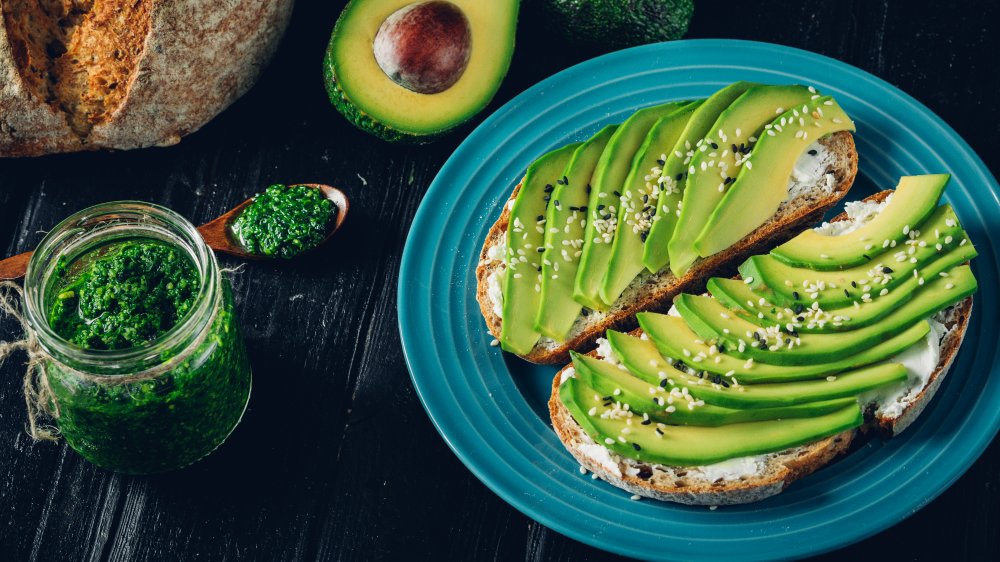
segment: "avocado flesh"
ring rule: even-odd
[[[780,403],[773,407],[765,407],[755,402],[745,402],[736,407],[727,407],[714,405],[701,397],[690,393],[685,395],[676,390],[672,396],[670,391],[676,386],[663,383],[657,378],[654,371],[652,381],[604,360],[573,353],[573,362],[576,378],[602,395],[604,402],[612,401],[629,407],[629,411],[639,414],[646,414],[652,421],[675,425],[717,426],[752,421],[816,416],[844,408],[856,402],[853,394],[842,394],[849,397],[832,400],[806,401],[799,403]],[[668,366],[671,379],[683,385],[675,388],[690,388],[684,384],[697,378],[688,377]]]
[[[818,440],[858,426],[862,423],[862,415],[857,403],[821,416],[740,423],[717,427],[678,426],[653,423],[641,426],[641,416],[625,414],[621,419],[600,416],[612,408],[603,406],[602,396],[576,379],[568,378],[558,389],[559,398],[574,419],[595,442],[624,457],[672,466],[701,466],[733,458],[775,452]],[[594,416],[589,415],[590,408],[597,408]]]
[[[592,180],[582,254],[574,285],[574,298],[581,304],[595,310],[606,310],[610,306],[600,299],[600,287],[607,272],[615,230],[613,218],[616,222],[623,186],[639,148],[654,123],[662,117],[670,114],[685,106],[689,102],[673,102],[639,110],[622,123],[610,139],[596,166]]]
[[[784,262],[794,266],[820,270],[840,269],[867,263],[870,251],[878,251],[887,241],[898,243],[907,238],[906,231],[919,225],[937,208],[938,201],[950,177],[946,174],[903,176],[885,207],[872,221],[849,233],[835,236],[827,236],[810,229],[772,250],[771,255]]]
[[[646,387],[660,382],[660,372],[667,376],[668,387],[676,387],[709,404],[731,408],[769,408],[798,405],[808,406],[817,403],[855,396],[873,389],[905,380],[907,376],[907,369],[897,362],[866,366],[822,379],[764,384],[744,384],[736,375],[699,377],[680,370],[661,356],[653,342],[615,332],[609,332],[609,342],[615,354],[632,374],[646,383]],[[700,363],[692,362],[687,365],[697,371],[700,367]]]
[[[373,55],[373,40],[385,19],[400,9],[413,4],[413,0],[354,0],[346,6],[336,22],[323,61],[324,82],[331,103],[355,126],[387,141],[428,142],[456,127],[481,111],[493,97],[507,72],[513,52],[516,27],[520,4],[519,0],[448,0],[461,9],[468,21],[472,36],[472,47],[466,69],[456,83],[442,92],[430,95],[417,93],[397,84],[380,68]]]
[[[835,132],[855,130],[853,122],[831,97],[819,97],[787,111],[764,132],[733,183],[725,191],[725,195],[708,219],[694,243],[700,257],[708,257],[726,249],[767,222],[788,197],[788,182],[796,162],[812,142]]]
[[[611,255],[607,271],[601,286],[599,296],[604,303],[612,305],[635,278],[644,268],[642,261],[643,245],[657,205],[660,187],[653,175],[654,170],[660,170],[665,163],[666,152],[675,144],[692,115],[702,102],[695,102],[659,119],[650,130],[637,152],[623,187],[618,213],[618,226],[613,239]]]
[[[507,250],[502,290],[503,298],[500,342],[503,349],[521,355],[529,354],[541,335],[533,328],[540,305],[541,287],[541,253],[537,250],[544,247],[544,218],[550,196],[548,186],[553,186],[562,174],[579,143],[574,143],[545,154],[529,166],[510,211],[506,235]]]
[[[815,316],[803,307],[794,309],[772,304],[777,301],[769,288],[751,290],[743,281],[717,278],[708,281],[708,289],[711,295],[742,318],[759,326],[786,325],[792,323],[795,331],[802,333],[825,333],[849,331],[872,325],[915,296],[924,287],[919,283],[920,277],[910,276],[885,296],[879,296],[872,302],[856,307],[852,305],[825,310]],[[974,278],[969,266],[952,266],[949,259],[935,261],[919,271],[925,280],[944,275],[954,278],[950,281],[957,286],[970,286]],[[972,250],[971,255],[960,261],[965,261],[976,255]],[[761,297],[765,299],[764,305],[759,304]]]
[[[675,300],[675,306],[694,332],[705,338],[718,338],[726,343],[727,352],[735,356],[776,365],[807,365],[828,363],[849,354],[856,353],[903,331],[915,323],[926,323],[926,319],[973,293],[977,287],[974,277],[968,285],[957,285],[945,276],[926,281],[918,299],[909,300],[882,318],[879,323],[847,332],[819,334],[790,334],[778,328],[776,334],[764,335],[765,329],[743,319],[711,297],[699,297],[683,294]],[[764,339],[755,347],[753,333],[760,333]],[[785,344],[790,340],[795,344],[789,349]],[[744,345],[743,351],[739,349],[740,339]],[[778,344],[777,350],[769,349]]]
[[[752,280],[750,286],[755,289],[767,287],[775,294],[777,303],[790,306],[797,302],[808,306],[817,301],[823,309],[850,306],[854,301],[864,302],[868,298],[877,299],[884,288],[891,293],[899,285],[914,276],[914,270],[921,274],[932,263],[939,272],[972,258],[977,254],[972,245],[963,241],[967,238],[950,206],[942,204],[924,223],[909,232],[918,234],[905,242],[870,255],[872,259],[862,264],[838,270],[819,271],[792,266],[770,255],[752,256],[738,268],[743,279]]]
[[[915,323],[902,332],[882,342],[828,363],[813,365],[790,366],[748,361],[730,354],[724,342],[715,338],[703,339],[693,332],[680,317],[651,313],[641,313],[638,317],[640,326],[654,344],[661,355],[676,362],[689,363],[698,369],[712,374],[736,377],[741,384],[776,383],[816,379],[891,358],[924,339],[929,330],[929,325],[925,322]],[[697,363],[691,359],[700,355],[707,358]],[[718,344],[722,344],[722,352],[711,350],[714,344],[718,350]]]
[[[573,297],[573,287],[579,264],[589,196],[588,189],[595,166],[602,152],[618,125],[608,125],[578,147],[574,152],[561,178],[556,181],[547,210],[542,269],[541,299],[534,327],[540,334],[560,342],[564,341],[580,313],[582,306]]]
[[[711,128],[721,113],[749,88],[757,85],[752,82],[737,82],[718,91],[703,102],[692,115],[674,146],[667,153],[667,159],[662,168],[661,176],[663,185],[654,211],[653,222],[643,246],[643,264],[650,273],[656,273],[669,264],[668,244],[677,222],[680,204],[686,183],[688,166],[700,144],[710,134]]]
[[[670,267],[676,276],[682,276],[699,256],[694,243],[704,225],[723,198],[726,178],[735,178],[740,170],[732,146],[754,148],[750,138],[758,139],[766,124],[770,123],[787,108],[800,105],[808,101],[812,93],[805,86],[757,86],[749,89],[739,97],[723,112],[712,126],[705,142],[698,149],[688,168],[688,176],[680,208],[681,212],[668,245]]]

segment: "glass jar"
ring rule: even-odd
[[[40,406],[52,415],[63,439],[82,456],[99,466],[125,473],[148,474],[180,468],[197,461],[217,448],[240,422],[251,391],[251,371],[228,280],[221,274],[215,257],[193,225],[169,209],[144,202],[120,201],[91,207],[66,218],[45,237],[30,260],[25,279],[25,317],[40,346],[45,403]],[[85,349],[62,338],[50,325],[49,314],[63,278],[75,265],[107,249],[135,242],[155,242],[181,250],[192,262],[200,280],[191,306],[174,326],[147,343],[123,349]]]

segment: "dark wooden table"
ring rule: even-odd
[[[389,146],[352,128],[326,102],[319,67],[328,34],[344,2],[299,1],[282,47],[256,88],[215,120],[174,147],[112,154],[80,154],[0,162],[0,254],[30,250],[46,231],[71,212],[107,200],[136,198],[168,205],[196,223],[208,220],[272,182],[323,182],[345,189],[353,203],[347,225],[328,250],[291,264],[251,264],[233,280],[255,374],[255,392],[243,423],[220,451],[189,469],[157,477],[125,477],[92,467],[63,444],[33,444],[26,434],[19,357],[0,370],[0,560],[152,559],[261,560],[337,559],[546,560],[609,559],[614,557],[554,533],[517,512],[484,487],[452,454],[432,426],[413,391],[403,359],[396,323],[396,287],[400,256],[411,219],[431,179],[468,129],[428,147]],[[738,2],[701,0],[689,36],[743,38],[786,44],[833,56],[876,74],[915,96],[951,124],[996,172],[1000,171],[998,91],[1000,87],[1000,9],[995,1],[882,1]],[[826,557],[830,560],[891,556],[895,559],[1000,559],[1000,445],[996,441],[951,489],[893,529]],[[561,46],[526,0],[515,60],[492,109],[544,77],[590,56]],[[0,340],[19,336],[11,322],[0,321]]]

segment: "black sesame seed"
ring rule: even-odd
[[[555,200],[554,203],[556,207],[558,207],[560,206],[560,202],[559,200]]]
[[[544,189],[545,192],[547,193],[553,191],[554,187],[550,184],[547,184]]]
[[[664,433],[658,426],[655,430],[658,434],[663,435]]]
[[[649,198],[649,196],[647,195],[643,195],[642,199],[643,203],[647,203]]]
[[[796,319],[796,321],[800,323],[804,321],[804,317],[802,316],[797,316]],[[800,311],[801,313],[801,310]]]
[[[610,401],[612,400],[612,396],[606,396],[602,398],[604,399],[602,400],[606,401]]]
[[[641,446],[637,443],[634,443],[634,441],[631,445],[636,451],[640,451],[641,450]]]
[[[645,419],[641,422],[641,425],[649,425],[651,424],[651,420],[649,419]]]
[[[608,407],[612,405],[612,402],[608,401],[610,402],[606,402],[602,405],[605,407]]]
[[[718,144],[714,142],[713,143],[712,141],[711,146],[713,149],[718,149]]]
[[[734,154],[735,153],[739,151],[737,146],[736,144],[732,144],[731,146],[731,150]]]
[[[536,248],[536,251],[539,253],[544,253],[545,249],[546,248],[539,246],[541,247]]]
[[[866,260],[870,260],[872,259],[869,255],[865,254],[862,254],[863,256]]]
[[[857,288],[857,284],[856,281],[852,281],[851,284],[852,288]]]
[[[580,206],[579,209],[579,211],[583,212],[587,211],[588,207],[586,206]]]
[[[589,194],[591,193],[592,189],[591,185],[589,183],[586,187],[586,193]]]
[[[724,185],[727,185],[733,182],[734,180],[734,178],[730,177],[727,176],[724,181]]]
[[[665,163],[665,161],[661,159],[658,159],[657,161],[658,165],[663,166]]]
[[[616,190],[617,191],[613,191],[613,195],[616,197],[621,197],[621,196],[620,192]]]
[[[648,231],[644,231],[640,233],[640,238],[642,242],[645,242],[647,240],[648,236]]]
[[[850,298],[851,295],[850,295],[849,291],[845,288],[843,291],[846,297],[849,298]]]
[[[665,379],[664,379],[660,381],[659,386],[662,388],[666,388],[668,381]]]
[[[544,220],[544,216],[543,215],[539,215],[536,217],[536,221],[540,221]]]
[[[882,269],[883,273],[889,274],[893,273],[893,270],[891,268],[883,266]]]
[[[814,149],[812,149],[808,151],[808,154],[813,156],[817,155],[817,151]]]
[[[676,175],[675,180],[679,181],[684,178],[684,173],[680,173]]]
[[[565,185],[569,184],[568,183],[568,178],[565,176],[563,176],[562,179],[562,183]]]
[[[794,300],[800,300],[800,295],[797,291],[793,291],[792,295]]]
[[[605,207],[605,205],[603,204],[599,204],[597,207],[597,211],[600,211],[604,209]]]

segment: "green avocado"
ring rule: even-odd
[[[698,101],[690,104],[658,120],[650,130],[637,152],[623,187],[617,218],[618,226],[613,241],[609,265],[599,293],[601,300],[611,306],[644,268],[642,261],[643,245],[652,222],[661,188],[657,176],[666,162],[666,154],[675,144],[692,116],[702,103]]]
[[[643,330],[654,344],[661,355],[674,361],[675,365],[684,364],[714,375],[735,376],[741,384],[749,384],[796,381],[820,378],[887,359],[903,351],[923,339],[929,331],[929,325],[925,322],[918,322],[900,333],[865,349],[824,364],[793,366],[762,363],[735,357],[728,352],[725,342],[718,338],[702,339],[689,328],[683,319],[674,316],[651,313],[640,313],[637,318]]]
[[[915,323],[926,322],[926,318],[972,294],[977,287],[973,278],[971,286],[958,286],[947,277],[938,277],[925,283],[920,293],[920,298],[911,299],[883,317],[879,323],[851,331],[824,334],[788,332],[786,326],[762,328],[742,318],[711,297],[680,294],[674,302],[682,317],[695,333],[704,338],[717,338],[726,344],[727,353],[742,358],[748,358],[775,365],[808,365],[829,363],[850,354],[859,352],[905,330]],[[858,304],[859,309],[870,303]]]
[[[679,398],[689,394],[709,404],[732,408],[766,408],[819,403],[823,407],[825,401],[855,396],[876,388],[905,380],[907,376],[907,369],[899,363],[886,363],[844,372],[822,379],[764,384],[742,384],[735,375],[701,377],[683,372],[673,363],[662,357],[653,342],[615,332],[608,331],[609,342],[614,353],[631,374],[645,383],[640,388],[645,389],[651,386],[677,388],[678,392],[669,393],[665,390],[659,394]],[[619,373],[626,372],[614,367]],[[649,401],[648,392],[644,402]]]
[[[544,250],[545,215],[554,185],[561,177],[574,152],[580,143],[574,143],[545,154],[529,166],[510,210],[506,234],[507,247],[502,291],[503,297],[501,335],[499,340],[503,349],[521,355],[529,353],[541,335],[534,330],[535,320],[540,305],[542,260],[539,250]]]
[[[793,107],[768,126],[740,170],[739,174],[726,190],[724,196],[693,243],[700,257],[708,257],[728,248],[769,220],[788,197],[788,182],[796,162],[811,143],[834,132],[855,130],[853,122],[832,98],[813,95],[810,101]]]
[[[725,306],[736,311],[739,316],[759,326],[786,325],[791,324],[794,330],[801,333],[827,333],[853,330],[871,325],[914,297],[922,288],[920,278],[931,279],[940,276],[951,276],[953,285],[964,286],[974,280],[969,266],[952,267],[947,260],[937,260],[921,270],[919,277],[909,276],[893,290],[862,307],[850,305],[831,309],[814,309],[801,304],[786,306],[773,304],[780,301],[769,288],[750,289],[744,282],[737,280],[713,278],[707,284],[709,292]],[[973,250],[966,259],[976,257]]]
[[[617,226],[617,217],[623,185],[631,168],[631,164],[647,134],[657,120],[680,109],[690,102],[673,102],[636,111],[613,134],[599,160],[591,182],[592,189],[588,203],[588,214],[581,260],[574,286],[574,298],[581,304],[595,310],[605,310],[610,306],[599,298],[600,287],[607,271],[612,249],[612,244]]]
[[[542,5],[549,20],[548,29],[556,30],[566,40],[579,47],[602,51],[615,50],[638,45],[680,39],[686,32],[694,11],[694,0],[646,0],[642,2],[615,0],[543,0]]]
[[[535,323],[535,330],[545,336],[562,342],[580,314],[582,306],[573,298],[573,286],[580,260],[591,178],[598,159],[618,125],[608,125],[578,147],[573,154],[561,178],[556,180],[546,215],[545,249],[542,266],[541,301]]]
[[[667,153],[667,157],[657,181],[661,184],[661,190],[653,217],[653,222],[643,247],[643,263],[649,272],[656,273],[666,266],[669,261],[668,244],[680,213],[679,207],[686,182],[688,165],[721,113],[749,88],[758,84],[740,81],[721,89],[704,101],[696,110],[688,121],[676,144]]]
[[[679,217],[668,247],[670,268],[678,276],[682,276],[699,257],[694,242],[709,218],[724,197],[726,186],[736,178],[742,165],[765,127],[789,108],[808,102],[813,92],[803,86],[756,86],[750,88],[739,97],[723,112],[712,126],[709,135],[698,149],[688,168],[688,177],[682,200]]]
[[[460,48],[467,56],[464,67],[452,69],[449,75],[454,82],[441,91],[426,93],[412,90],[391,78],[376,59],[374,45],[384,21],[418,4],[411,0],[352,0],[343,10],[334,27],[323,61],[324,82],[331,103],[355,126],[382,139],[390,141],[430,142],[478,114],[492,99],[507,72],[512,57],[520,1],[516,0],[449,0],[451,19],[443,22],[430,18],[417,18],[410,21],[431,22],[424,28],[414,26],[391,36],[409,38],[412,52],[425,53],[422,34],[437,33],[436,40],[449,48]],[[453,43],[440,40],[440,36],[455,38],[461,35],[469,39],[463,43]],[[403,49],[397,55],[397,60],[410,60],[409,53]],[[416,70],[428,68],[419,60],[411,60]],[[456,22],[452,27],[434,24]],[[462,17],[454,17],[456,10]]]
[[[942,205],[918,228],[913,228],[904,244],[888,249],[885,254],[874,254],[871,261],[837,270],[819,271],[792,266],[770,255],[753,256],[739,267],[742,278],[749,281],[752,289],[768,288],[773,294],[772,302],[786,306],[802,305],[811,306],[815,301],[824,309],[850,306],[855,302],[876,301],[894,291],[901,284],[925,271],[931,265],[935,266],[935,272],[946,270],[975,256],[976,252],[972,244],[966,243],[966,235],[949,205]]]
[[[574,419],[594,441],[622,456],[642,461],[673,466],[700,466],[738,457],[768,453],[815,441],[858,426],[863,422],[862,413],[856,403],[830,413],[814,417],[748,422],[715,427],[679,426],[656,423],[641,425],[641,417],[634,414],[613,415],[614,405],[604,407],[603,397],[577,379],[569,378],[561,385],[558,392],[559,398]]]
[[[875,253],[891,250],[893,243],[898,243],[906,239],[911,228],[917,228],[937,207],[938,200],[951,176],[947,174],[903,176],[886,207],[872,220],[860,228],[842,235],[828,236],[813,230],[808,230],[772,250],[771,255],[787,264],[819,270],[839,269],[867,263]]]
[[[704,392],[705,398],[699,395],[681,393],[680,388],[690,388],[684,383],[689,383],[692,392],[696,390],[695,377],[689,377],[668,366],[671,378],[647,380],[606,361],[573,353],[573,362],[576,378],[602,395],[606,402],[620,403],[622,408],[627,404],[630,411],[656,422],[678,425],[716,426],[744,422],[820,415],[849,406],[856,401],[851,393],[843,394],[846,398],[823,401],[805,401],[794,403],[786,400],[773,407],[766,407],[757,402],[745,401],[740,407],[734,408],[713,405],[708,398],[712,393]],[[668,385],[665,381],[675,381],[676,385]],[[703,390],[711,386],[696,388]]]

